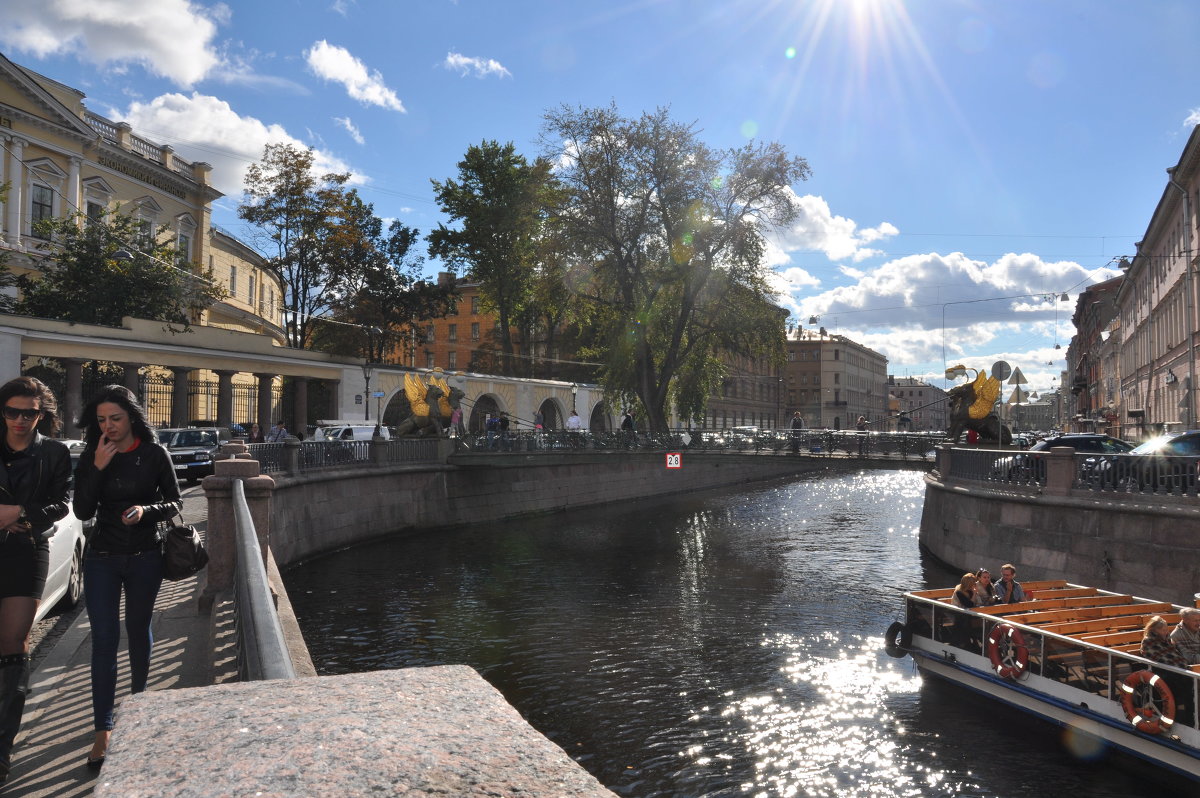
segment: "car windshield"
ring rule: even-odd
[[[185,430],[177,433],[171,444],[175,448],[188,447],[215,446],[217,442],[217,437],[215,432],[204,430]]]
[[[1132,450],[1130,454],[1142,455],[1155,453],[1160,451],[1177,436],[1173,435],[1163,435],[1151,439],[1143,443]]]

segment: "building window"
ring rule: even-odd
[[[435,329],[433,325],[426,325],[425,334],[425,343],[435,343]]]
[[[88,222],[93,223],[101,222],[105,214],[105,206],[97,202],[88,201],[86,204],[86,214]]]
[[[435,367],[435,354],[431,351],[426,350],[426,367],[431,369]]]
[[[248,301],[253,309],[255,302],[256,280],[253,273],[249,275],[248,284],[249,288],[248,293]]]
[[[448,368],[453,369],[457,368],[457,351],[450,351],[448,354]]]
[[[835,349],[834,352],[834,360],[840,360],[840,350]]]
[[[38,222],[53,218],[53,194],[50,188],[37,184],[33,184],[31,192],[31,231],[34,236],[40,238],[48,238],[48,234],[39,232],[37,228]]]
[[[187,264],[191,262],[191,241],[188,235],[181,234],[177,236],[177,261],[181,264]]]
[[[471,314],[478,315],[479,311],[479,296],[471,296]]]
[[[457,324],[449,324],[448,327],[448,342],[457,342]]]
[[[840,384],[840,373],[834,373],[834,384]]]
[[[478,322],[472,322],[471,325],[471,331],[470,333],[472,341],[480,341],[480,326]]]
[[[232,298],[236,298],[237,294],[237,266],[233,264],[230,268],[229,289]]]

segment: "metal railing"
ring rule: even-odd
[[[1200,457],[1089,453],[1075,452],[1070,462],[1072,488],[1100,493],[1155,496],[1197,497],[1200,493]],[[1048,472],[1058,466],[1047,452],[999,451],[992,449],[956,449],[951,452],[949,473],[945,476],[955,479],[992,482],[1018,486],[1037,487],[1046,486]]]
[[[295,673],[271,592],[257,534],[245,496],[243,481],[235,478],[232,485],[232,492],[236,553],[234,578],[235,590],[235,622],[237,638],[237,657],[239,677],[243,680],[295,679]]]
[[[785,428],[748,435],[728,431],[678,430],[666,433],[573,431],[567,430],[511,431],[507,433],[475,433],[456,439],[459,451],[504,453],[509,452],[538,453],[634,450],[657,451],[698,451],[784,455],[793,451],[820,456],[855,456],[931,460],[935,446],[940,442],[937,436],[920,433],[889,433],[824,430],[802,430],[795,433]]]
[[[258,461],[262,473],[298,473],[378,462],[390,464],[407,463],[431,463],[439,461],[438,438],[406,438],[379,442],[358,440],[315,441],[291,441],[280,443],[249,444],[250,457]],[[372,446],[382,446],[381,454],[372,454]]]

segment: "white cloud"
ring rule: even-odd
[[[308,66],[317,76],[329,81],[340,83],[345,87],[350,97],[366,105],[374,105],[400,112],[406,112],[403,104],[394,92],[385,85],[382,74],[376,70],[370,70],[346,49],[320,40],[304,53]]]
[[[798,213],[798,220],[787,229],[768,232],[767,265],[778,266],[790,261],[790,253],[801,251],[817,251],[834,261],[849,260],[857,262],[881,255],[882,251],[864,245],[897,235],[899,231],[894,225],[885,222],[874,228],[861,228],[853,220],[832,214],[828,204],[822,197],[810,195],[798,196],[792,193],[792,201]]]
[[[335,117],[334,120],[339,126],[346,130],[354,141],[361,146],[365,144],[365,139],[359,130],[348,117]]]
[[[239,115],[222,99],[197,93],[188,96],[171,92],[147,102],[133,102],[125,112],[112,111],[113,118],[128,122],[138,134],[158,143],[169,143],[184,160],[209,162],[214,168],[210,180],[218,190],[235,197],[241,197],[246,169],[262,157],[265,145],[269,143],[289,143],[302,148],[308,146],[277,124],[267,124],[255,118]],[[315,150],[314,170],[320,174],[332,172],[351,172],[351,183],[360,184],[367,182],[365,176],[353,172],[349,165],[326,151]]]
[[[1195,108],[1190,111],[1183,124],[1187,127],[1193,127],[1200,124],[1200,108]]]
[[[69,54],[118,74],[132,64],[137,64],[184,87],[189,87],[205,78],[221,61],[212,44],[218,25],[230,20],[229,6],[219,3],[208,9],[185,0],[46,0],[42,2],[9,2],[0,16],[0,43],[6,50],[31,54],[39,58],[60,54]]]
[[[355,4],[355,0],[334,0],[331,6],[331,10],[339,14],[344,17],[348,15],[350,8]]]
[[[477,78],[484,78],[489,76],[506,77],[511,77],[510,71],[497,61],[489,58],[469,57],[458,53],[450,52],[442,64],[446,69],[459,72],[463,77],[472,74]]]

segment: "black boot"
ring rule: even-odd
[[[11,753],[16,736],[19,729],[28,689],[29,675],[29,657],[25,654],[0,655],[0,785],[6,781],[10,771]]]

